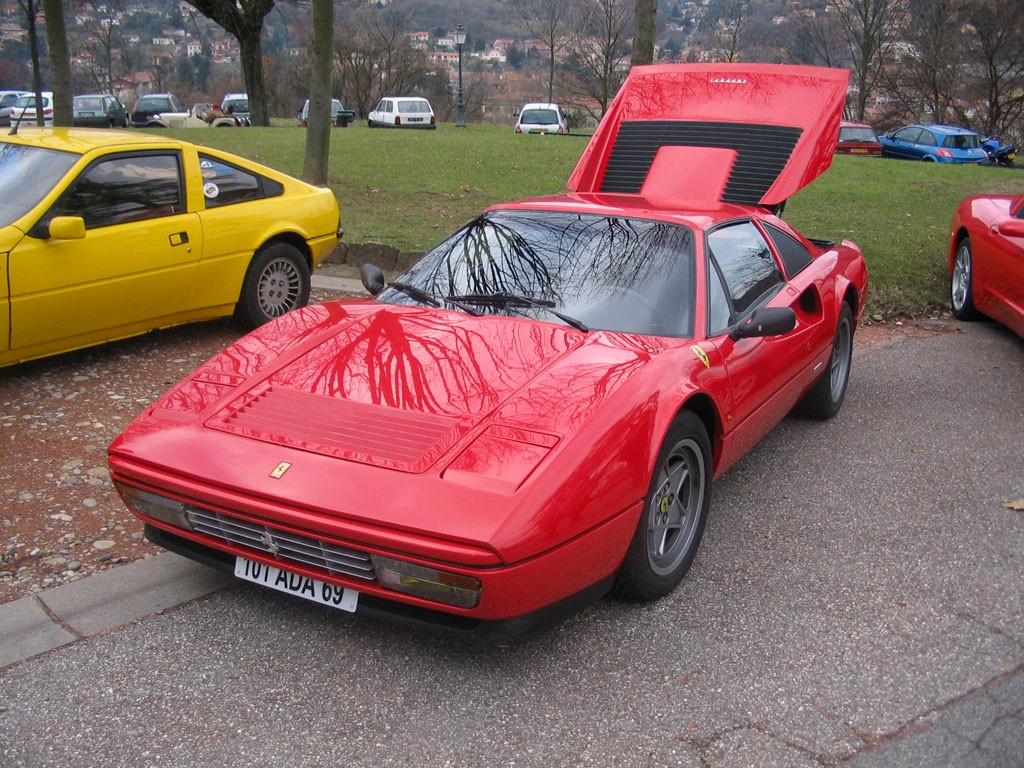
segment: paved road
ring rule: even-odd
[[[5,668],[0,677],[0,764],[7,766],[673,766],[1024,767],[1024,514],[1004,504],[1024,497],[1024,341],[991,324],[979,323],[957,332],[885,343],[857,352],[847,405],[829,424],[789,419],[716,485],[707,535],[696,564],[679,590],[653,606],[604,601],[530,644],[505,651],[477,648],[343,615],[243,585],[222,589],[206,570],[166,554],[2,607],[0,623],[11,634],[6,663],[36,641],[58,648]]]

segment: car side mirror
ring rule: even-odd
[[[793,309],[788,307],[766,307],[755,311],[752,316],[732,329],[729,335],[735,340],[747,338],[774,336],[785,334],[793,330],[796,324],[796,315]]]
[[[374,265],[369,263],[364,263],[360,270],[361,281],[364,287],[371,295],[375,296],[381,293],[386,286],[384,274],[382,270]]]
[[[1000,222],[997,227],[999,233],[1005,236],[1016,237],[1020,238],[1024,236],[1024,219],[1009,218]]]
[[[84,218],[76,216],[57,216],[52,219],[46,228],[45,237],[49,239],[68,240],[84,239],[86,235],[86,230]]]

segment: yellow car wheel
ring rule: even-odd
[[[257,327],[292,310],[306,305],[309,299],[310,287],[310,271],[306,260],[296,248],[286,243],[272,243],[259,250],[254,257],[246,273],[235,314],[237,319],[249,328]]]

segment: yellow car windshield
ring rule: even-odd
[[[39,201],[59,183],[78,158],[76,154],[18,144],[0,142],[0,227],[8,226],[19,219],[37,205]]]

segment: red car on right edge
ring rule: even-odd
[[[959,206],[952,220],[950,230],[949,267],[951,278],[951,304],[953,313],[958,319],[967,320],[982,314],[1005,325],[1024,338],[1024,196],[983,195],[966,198]]]

